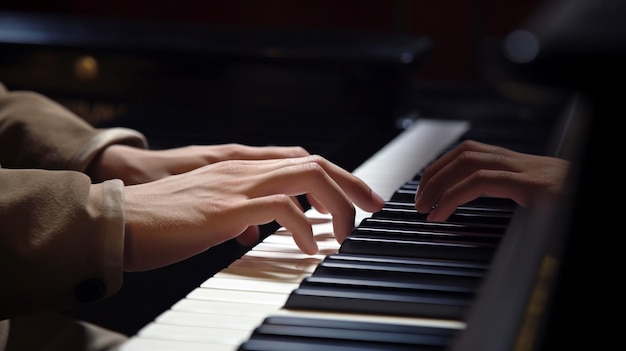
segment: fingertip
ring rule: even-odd
[[[374,200],[377,206],[378,206],[381,208],[384,206],[385,202],[385,200],[379,194],[372,190],[371,193],[372,197]]]
[[[440,208],[436,206],[430,212],[426,218],[428,221],[433,222],[444,222],[448,219],[451,214],[451,213],[447,214],[438,209]]]
[[[414,206],[417,212],[423,214],[429,213],[431,209],[431,207],[423,205],[421,199],[417,199]]]
[[[314,255],[319,252],[319,248],[314,236],[312,230],[304,235],[299,235],[291,234],[298,247],[303,253],[310,255]]]
[[[254,226],[250,226],[240,234],[236,239],[238,243],[244,246],[251,246],[257,243],[259,239],[260,235],[260,231],[257,225]]]
[[[313,239],[312,243],[308,244],[307,247],[301,249],[303,252],[309,255],[315,255],[319,253],[319,248],[316,242]]]

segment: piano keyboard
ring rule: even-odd
[[[443,350],[457,331],[465,328],[463,316],[473,297],[510,215],[506,207],[485,201],[457,210],[455,222],[433,223],[416,221],[416,212],[411,209],[416,183],[409,181],[431,161],[470,128],[466,121],[424,120],[418,121],[352,172],[364,180],[387,201],[384,211],[372,215],[357,208],[356,229],[341,246],[334,240],[330,217],[312,209],[307,211],[320,249],[318,255],[307,255],[300,252],[287,230],[279,229],[226,268],[207,280],[141,330],[121,347],[121,351],[210,350],[216,351],[289,350],[407,350]],[[489,214],[490,223],[482,223],[483,213]]]

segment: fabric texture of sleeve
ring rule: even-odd
[[[38,93],[26,91],[7,91],[0,83],[0,166],[7,168],[31,168],[55,170],[71,170],[84,171],[91,160],[105,147],[111,144],[125,144],[137,147],[146,148],[147,142],[144,136],[140,133],[131,129],[123,128],[97,129],[59,104]]]
[[[0,308],[0,320],[31,312],[57,309],[73,305],[97,300],[110,295],[120,289],[122,278],[124,234],[123,181],[115,179],[94,185],[84,171],[95,156],[108,145],[121,143],[137,147],[147,148],[146,138],[139,132],[126,128],[97,129],[59,104],[35,92],[19,91],[7,91],[0,83],[0,195]]]
[[[124,230],[123,187],[121,180],[112,180],[92,186],[90,178],[80,172],[70,171],[20,170],[0,169],[0,226],[0,279],[3,283],[0,289],[0,320],[28,312],[55,309],[97,300],[110,295],[120,288],[122,280]]]

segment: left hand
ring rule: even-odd
[[[442,156],[425,169],[415,199],[415,207],[419,213],[428,213],[427,219],[431,221],[445,221],[459,206],[484,195],[511,199],[526,208],[532,200],[540,196],[544,199],[553,199],[562,192],[562,187],[569,168],[569,161],[552,157],[517,152],[502,147],[466,140]]]
[[[126,185],[140,184],[160,179],[172,175],[184,173],[207,165],[227,160],[257,160],[301,157],[311,155],[304,148],[296,146],[292,147],[267,146],[263,147],[249,146],[234,143],[230,144],[199,146],[190,146],[161,150],[149,150],[136,148],[124,145],[112,145],[106,148],[91,164],[86,173],[92,177],[93,183],[98,183],[108,179],[122,179]]]

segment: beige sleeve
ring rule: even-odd
[[[27,168],[69,170],[84,171],[93,157],[105,147],[111,144],[125,144],[137,147],[146,148],[147,144],[146,138],[140,133],[134,130],[124,128],[96,129],[61,105],[38,93],[26,91],[7,91],[0,83],[0,166],[7,168]]]
[[[3,283],[0,289],[0,320],[28,312],[55,309],[97,300],[116,292],[121,287],[122,277],[124,230],[123,185],[119,179],[93,185],[85,174],[73,171],[19,170],[0,169],[0,227],[0,279]]]
[[[110,180],[100,184],[92,184],[89,176],[77,171],[84,171],[93,157],[110,144],[119,143],[146,148],[147,142],[143,135],[133,130],[121,128],[98,130],[62,106],[35,92],[7,91],[0,83],[0,283],[0,320],[29,312],[55,309],[100,299],[117,291],[122,283],[124,231],[123,186],[122,180]]]

